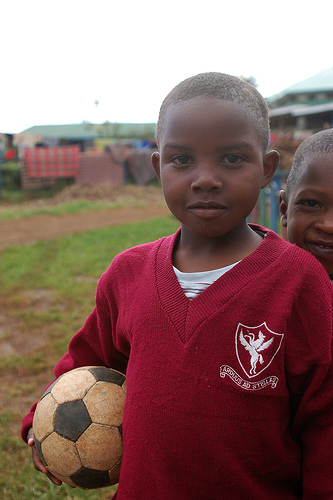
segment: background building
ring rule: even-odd
[[[288,134],[294,139],[304,139],[310,135],[319,131],[333,126],[333,68],[329,68],[307,79],[293,85],[267,99],[270,110],[271,126],[273,136],[280,134]]]

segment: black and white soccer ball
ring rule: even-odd
[[[50,385],[37,404],[33,422],[33,430],[35,443],[37,451],[46,468],[55,476],[62,481],[72,486],[86,489],[99,488],[118,483],[123,450],[122,443],[122,428],[123,414],[126,392],[126,380],[123,374],[109,368],[100,366],[86,366],[69,371],[62,375]]]

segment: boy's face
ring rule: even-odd
[[[154,168],[161,182],[166,202],[170,210],[182,225],[197,236],[208,237],[222,236],[234,229],[246,227],[246,219],[256,204],[261,188],[268,184],[278,164],[278,153],[272,152],[267,155],[263,154],[260,139],[246,108],[237,103],[210,97],[196,97],[169,107],[166,113],[160,138],[159,153],[154,153],[152,159]]]
[[[287,228],[288,240],[311,253],[323,264],[329,274],[333,274],[333,153],[315,153],[304,160],[301,177],[291,188],[287,198],[284,192],[280,192],[280,209],[282,225]]]

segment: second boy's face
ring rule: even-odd
[[[159,150],[153,157],[153,165],[161,182],[167,205],[175,217],[192,233],[201,237],[211,237],[222,236],[235,229],[243,230],[246,223],[246,218],[254,208],[261,188],[269,182],[272,173],[267,174],[264,165],[262,147],[258,134],[245,108],[237,103],[214,98],[198,97],[168,107],[160,139]],[[279,161],[275,158],[274,166]]]
[[[288,240],[292,243],[294,243],[313,254],[323,265],[329,274],[333,273],[333,153],[318,153],[310,156],[306,161],[304,168],[305,172],[292,188],[286,204],[280,203],[281,212],[282,216],[281,221],[287,228]]]

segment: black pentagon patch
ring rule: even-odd
[[[100,381],[113,383],[117,385],[122,386],[126,378],[125,375],[124,375],[109,368],[101,366],[102,367],[98,367],[90,368],[89,371],[96,377],[97,381]]]
[[[75,442],[85,430],[89,427],[92,422],[88,412],[84,403],[82,400],[74,400],[76,401],[71,401],[60,404],[57,410],[54,425],[55,431],[62,436]]]
[[[83,467],[69,478],[78,486],[84,489],[90,489],[106,487],[110,484],[110,480],[109,475],[107,471],[99,471],[90,469]]]
[[[47,463],[45,459],[42,451],[41,444],[36,438],[34,434],[34,439],[37,452],[45,467],[46,465],[47,467]]]

